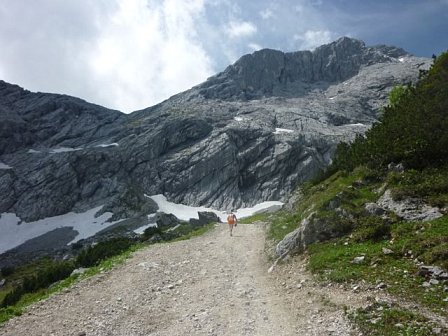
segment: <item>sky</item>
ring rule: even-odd
[[[223,70],[243,55],[265,47],[285,51],[310,50],[344,36],[362,39],[367,45],[386,44],[401,47],[415,55],[429,57],[448,49],[448,0],[196,0],[0,0],[0,79],[34,91],[69,94],[103,106],[127,113],[151,106],[204,81],[209,77]]]

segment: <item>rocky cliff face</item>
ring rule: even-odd
[[[193,205],[204,205],[223,209],[247,206],[266,200],[284,200],[295,187],[327,165],[338,142],[352,139],[356,134],[365,132],[376,119],[390,89],[396,84],[416,81],[420,69],[429,67],[429,59],[415,58],[399,48],[383,46],[367,47],[359,40],[344,38],[315,50],[289,53],[266,49],[244,56],[224,71],[188,91],[179,94],[158,105],[127,115],[100,107],[72,97],[26,91],[16,86],[0,81],[0,213],[12,212],[27,222],[72,211],[82,211],[104,204],[103,211],[112,211],[115,219],[135,217],[154,212],[157,206],[143,195],[163,194],[173,201]]]

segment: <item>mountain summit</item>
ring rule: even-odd
[[[347,37],[313,50],[288,53],[266,49],[242,57],[224,71],[193,88],[152,107],[126,115],[69,96],[30,92],[0,81],[0,214],[0,230],[13,220],[29,222],[70,212],[85,213],[89,211],[113,214],[110,220],[136,226],[149,223],[147,215],[157,211],[157,205],[144,195],[163,194],[170,200],[178,203],[209,206],[222,210],[248,206],[267,200],[285,200],[298,184],[310,178],[329,163],[337,144],[367,130],[377,118],[380,107],[386,103],[388,94],[394,85],[416,81],[420,69],[428,68],[431,60],[412,56],[399,48],[384,46],[366,47],[363,42]]]
[[[318,82],[326,85],[340,83],[358,74],[362,67],[378,63],[396,62],[400,57],[411,56],[406,52],[399,48],[383,46],[371,47],[366,47],[363,41],[344,37],[332,43],[317,48],[313,51],[301,51],[286,53],[276,50],[264,49],[242,57],[234,64],[229,66],[225,71],[209,79],[199,86],[201,95],[207,98],[216,98],[228,100],[244,99],[248,100],[274,96],[289,97],[298,97],[306,95]]]

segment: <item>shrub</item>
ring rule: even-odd
[[[14,273],[15,269],[14,267],[3,267],[1,270],[1,272],[2,276],[6,277]]]
[[[61,262],[54,262],[46,268],[39,270],[36,274],[29,276],[24,279],[22,284],[16,287],[10,292],[6,295],[1,304],[2,307],[5,307],[14,304],[19,301],[24,294],[34,292],[40,289],[43,289],[56,282],[64,279],[68,277],[74,269],[75,265],[69,261],[65,261]]]
[[[375,241],[379,241],[389,237],[390,235],[390,225],[380,218],[374,216],[371,216],[360,219],[361,225],[357,227],[353,234],[353,239],[357,242],[361,242],[371,240]]]
[[[80,253],[77,258],[76,262],[79,266],[86,267],[90,267],[94,266],[98,264],[103,260],[109,257],[117,255],[130,248],[134,243],[134,241],[128,238],[115,238],[110,240],[102,242],[88,248]]]
[[[155,226],[153,227],[149,227],[146,229],[144,231],[142,238],[143,240],[147,240],[156,234],[162,235],[162,231],[159,227],[155,227]]]

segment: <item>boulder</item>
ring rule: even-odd
[[[163,229],[174,227],[180,224],[181,224],[181,222],[175,215],[171,214],[167,214],[159,212],[158,214],[157,212],[156,219],[157,227]]]
[[[202,211],[198,212],[198,219],[193,218],[189,221],[192,225],[197,227],[204,226],[211,223],[217,223],[221,222],[220,218],[213,212],[200,212]]]
[[[377,216],[381,216],[385,214],[385,210],[375,203],[366,203],[365,205],[365,209],[368,214],[370,215]]]
[[[314,212],[300,223],[299,227],[285,236],[277,245],[275,251],[278,257],[292,254],[303,252],[307,246],[315,242],[322,241],[341,236],[344,233],[335,225],[333,225],[332,220],[328,218],[318,218]]]

